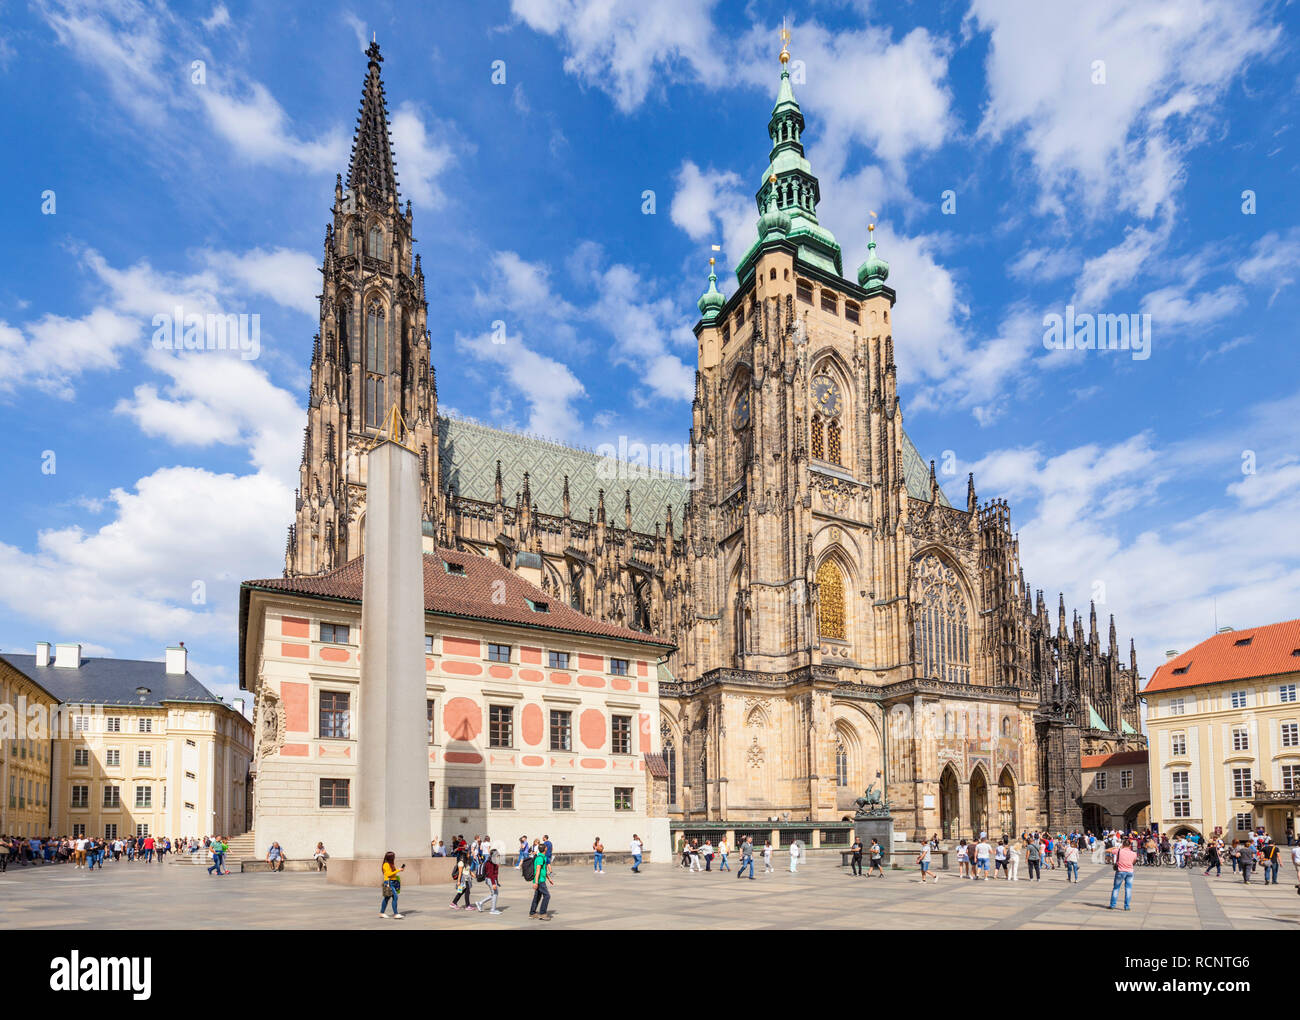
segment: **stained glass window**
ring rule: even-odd
[[[816,576],[819,595],[819,605],[818,620],[819,632],[822,637],[843,640],[846,634],[845,623],[845,600],[843,580],[839,569],[833,561],[828,560],[819,567]]]
[[[936,555],[930,552],[914,563],[912,597],[914,614],[915,650],[919,676],[964,684],[970,683],[970,655],[969,618],[967,602],[956,572]]]
[[[834,464],[842,464],[841,449],[841,432],[839,423],[835,421],[830,421],[827,427],[827,460]]]
[[[811,456],[815,459],[820,460],[824,460],[825,456],[824,441],[824,426],[821,418],[814,418],[812,422],[812,429]]]

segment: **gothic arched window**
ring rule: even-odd
[[[387,345],[386,318],[384,309],[375,301],[367,309],[365,332],[365,421],[368,426],[376,427],[381,426],[386,409],[385,398],[385,378],[387,371]]]
[[[677,758],[675,745],[668,724],[664,722],[661,726],[661,734],[663,753],[667,770],[667,804],[674,807],[677,802]]]
[[[842,465],[841,436],[839,421],[830,421],[827,427],[827,452],[826,461],[838,465]]]
[[[367,253],[373,257],[382,259],[384,256],[384,242],[382,229],[377,225],[370,228],[368,243],[368,249]]]
[[[836,786],[846,788],[849,784],[849,758],[848,751],[842,739],[838,739],[836,746]]]
[[[846,637],[845,616],[845,595],[842,575],[837,565],[832,560],[827,560],[817,569],[816,578],[819,599],[818,622],[819,633],[822,637],[842,640]]]
[[[967,601],[956,571],[933,553],[928,553],[914,563],[912,591],[914,617],[916,662],[919,676],[964,684],[970,684],[970,631]]]
[[[824,425],[820,417],[815,417],[812,422],[811,433],[811,455],[813,459],[824,460],[825,456]]]

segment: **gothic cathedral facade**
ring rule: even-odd
[[[898,830],[909,835],[1081,828],[1081,757],[1140,747],[1135,652],[1121,658],[1113,616],[1104,647],[1092,607],[1087,628],[1059,602],[1055,628],[1042,594],[1027,588],[1006,502],[979,503],[969,478],[965,508],[952,507],[906,433],[897,388],[888,268],[873,242],[854,282],[844,276],[840,246],[817,217],[819,186],[803,150],[804,123],[784,53],[777,101],[768,124],[770,159],[757,194],[757,238],[736,269],[737,289],[725,298],[712,275],[701,299],[689,477],[617,466],[591,453],[439,415],[420,257],[412,252],[412,213],[400,207],[377,45],[372,44],[346,189],[339,178],[324,246],[320,331],[315,341],[296,519],[290,530],[284,571],[289,575],[321,573],[360,554],[365,512],[364,446],[394,403],[412,429],[422,460],[426,532],[441,545],[496,558],[587,614],[671,639],[678,648],[660,667],[661,740],[667,769],[663,802],[677,821],[839,820],[869,784],[884,790]],[[606,509],[605,488],[624,499],[620,523]]]

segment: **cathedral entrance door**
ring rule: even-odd
[[[949,766],[943,770],[940,781],[940,819],[942,834],[945,840],[955,838],[958,829],[959,819],[959,808],[958,783],[954,770]]]
[[[1001,835],[1011,838],[1016,835],[1015,810],[1015,790],[1014,779],[1009,769],[1004,767],[999,779],[998,795],[999,801],[999,823]]]
[[[977,767],[971,775],[970,784],[970,814],[972,834],[977,835],[982,831],[988,831],[988,784],[982,769]]]

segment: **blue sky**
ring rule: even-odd
[[[980,496],[1010,499],[1028,582],[1085,609],[1091,597],[1137,639],[1142,673],[1222,624],[1247,625],[1294,617],[1300,604],[1300,375],[1295,354],[1300,270],[1295,4],[1219,0],[905,4],[514,1],[408,11],[393,5],[7,3],[0,7],[7,271],[0,278],[0,474],[0,647],[28,652],[37,640],[81,640],[91,652],[151,658],[183,638],[196,674],[225,696],[234,694],[238,580],[280,573],[299,456],[321,246],[336,174],[344,171],[372,31],[380,41],[402,193],[412,201],[427,285],[441,408],[573,443],[686,442],[694,366],[692,326],[713,242],[731,267],[753,239],[782,17],[791,19],[809,156],[822,184],[821,222],[838,236],[850,276],[864,257],[870,209],[898,297],[894,333],[906,426],[959,506],[972,469]],[[260,315],[260,356],[155,351],[152,318],[175,307]],[[1150,313],[1151,354],[1043,349],[1044,315]],[[494,321],[506,323],[507,345],[486,342]]]

